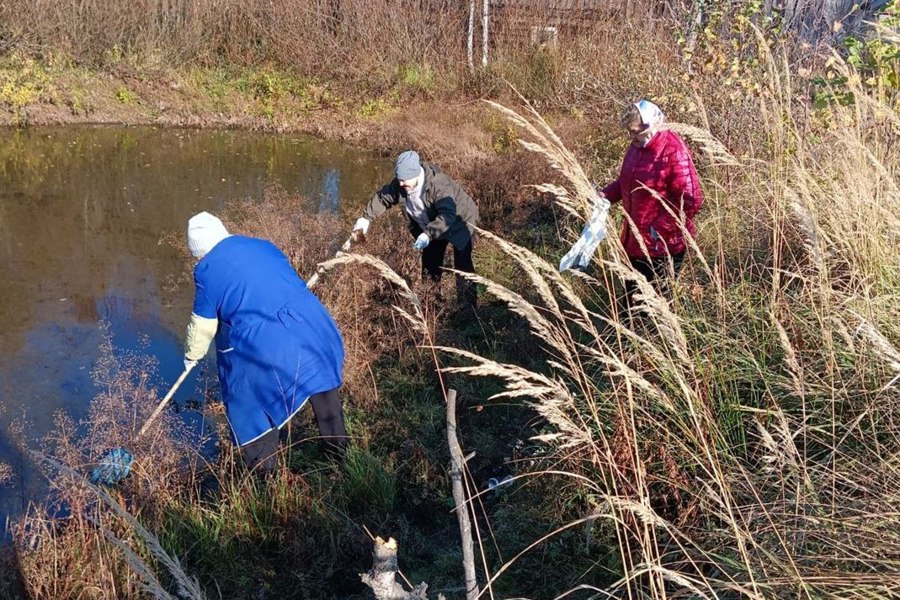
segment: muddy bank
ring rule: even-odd
[[[332,89],[328,84],[290,79],[288,75],[254,72],[224,77],[213,71],[198,71],[144,75],[85,71],[72,68],[59,71],[29,60],[28,64],[0,63],[0,81],[7,82],[0,103],[0,126],[18,126],[88,124],[143,125],[174,127],[242,129],[284,133],[305,133],[328,139],[348,142],[387,153],[416,137],[416,131],[427,125],[432,137],[458,139],[476,133],[468,123],[477,122],[484,109],[478,101],[452,104],[428,99],[402,106],[388,98],[356,97],[357,91]],[[464,140],[467,146],[491,144],[488,138],[478,134],[479,140]]]

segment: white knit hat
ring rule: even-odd
[[[191,253],[195,258],[200,259],[213,249],[218,243],[229,236],[228,232],[221,221],[216,217],[209,213],[204,211],[195,215],[189,219],[187,232],[188,244]]]

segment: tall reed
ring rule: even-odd
[[[595,261],[595,276],[560,276],[549,262],[526,249],[484,233],[523,275],[520,288],[510,288],[480,276],[472,277],[525,318],[546,354],[546,370],[537,371],[445,346],[442,350],[470,362],[444,371],[503,379],[506,388],[494,396],[525,398],[554,431],[541,437],[591,498],[586,516],[569,526],[603,520],[612,522],[623,565],[619,582],[604,592],[631,597],[774,597],[859,598],[899,594],[896,563],[900,553],[896,516],[898,431],[893,424],[898,400],[898,350],[898,203],[895,113],[889,104],[854,87],[859,103],[828,108],[829,125],[811,129],[795,127],[794,81],[786,64],[770,54],[757,115],[771,144],[741,164],[731,159],[709,169],[705,185],[711,194],[688,268],[669,304],[629,268],[614,236]],[[546,157],[567,183],[555,189],[561,209],[584,215],[589,185],[583,170],[535,112],[523,115],[498,106],[523,131],[525,147]],[[642,318],[625,322],[608,306],[619,280],[638,282],[644,302]],[[734,239],[721,225],[725,213],[743,214],[745,239]],[[680,127],[686,133],[711,148],[712,135],[695,127]],[[719,181],[744,181],[719,195]]]

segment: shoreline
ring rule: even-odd
[[[217,76],[215,69],[203,69],[159,74],[139,79],[106,71],[85,72],[74,68],[55,69],[34,61],[27,61],[27,66],[0,64],[0,81],[9,81],[0,95],[0,127],[17,128],[35,126],[73,125],[98,126],[108,125],[178,127],[204,129],[238,129],[271,133],[298,133],[351,144],[358,147],[374,146],[362,140],[375,138],[376,150],[384,135],[385,123],[414,116],[418,107],[428,108],[440,104],[440,100],[399,106],[387,98],[362,98],[351,90],[329,91],[329,85],[315,82],[291,82],[289,91],[259,91],[246,82],[271,76],[266,69],[249,70],[211,84],[206,80]],[[291,76],[276,74],[286,80]]]

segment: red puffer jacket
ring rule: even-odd
[[[625,155],[618,179],[601,191],[611,203],[622,200],[624,209],[634,222],[650,257],[659,257],[684,252],[686,248],[682,230],[678,223],[683,212],[685,228],[693,237],[696,233],[694,219],[701,206],[703,200],[697,174],[690,152],[681,138],[672,131],[664,130],[654,134],[647,146],[642,147],[632,144]],[[645,252],[626,220],[620,237],[627,255],[634,257],[645,257]],[[667,203],[675,216],[673,217],[644,186],[656,192]]]

